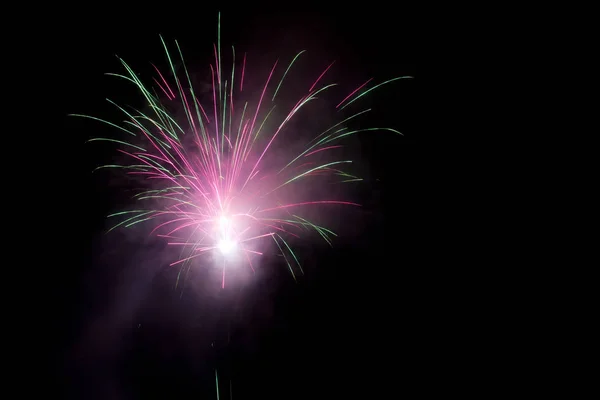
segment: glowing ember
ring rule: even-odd
[[[234,252],[237,246],[236,242],[230,239],[221,239],[218,244],[218,248],[223,255],[228,255]]]

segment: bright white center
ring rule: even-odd
[[[229,219],[223,216],[221,218],[220,216],[219,224],[221,231],[224,232],[228,229],[229,225]]]
[[[232,240],[227,239],[223,239],[219,241],[218,246],[218,247],[221,252],[221,253],[225,255],[230,254],[235,250],[236,246],[236,242]]]

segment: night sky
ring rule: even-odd
[[[74,11],[53,35],[56,104],[62,127],[52,145],[60,147],[55,167],[60,171],[57,227],[55,258],[62,267],[43,275],[48,283],[48,309],[53,311],[47,336],[52,355],[53,386],[64,399],[216,398],[214,369],[219,369],[221,399],[229,399],[229,381],[235,399],[378,398],[430,393],[440,389],[434,378],[443,367],[444,329],[439,294],[446,271],[431,259],[435,249],[427,248],[429,202],[418,192],[428,186],[422,180],[429,168],[424,148],[432,138],[421,127],[424,116],[420,77],[424,38],[422,29],[411,11],[360,10],[323,13],[222,9],[222,46],[248,53],[248,67],[261,72],[279,56],[285,61],[304,48],[318,71],[335,59],[332,78],[354,87],[372,77],[377,81],[408,74],[417,79],[397,82],[374,93],[366,102],[377,111],[365,123],[396,128],[405,134],[401,137],[384,133],[360,138],[361,162],[370,179],[354,196],[365,207],[331,249],[324,243],[307,242],[302,249],[307,272],[295,283],[283,263],[271,258],[249,284],[224,290],[202,283],[198,274],[183,294],[173,288],[176,274],[163,256],[164,242],[121,233],[105,235],[106,215],[128,204],[124,188],[107,173],[91,173],[96,166],[111,160],[114,147],[83,143],[91,137],[106,135],[107,126],[66,117],[68,113],[90,114],[118,122],[120,115],[104,100],[107,96],[120,104],[136,103],[135,90],[105,72],[124,72],[114,54],[118,54],[143,76],[151,76],[151,62],[165,66],[159,33],[169,42],[180,41],[187,62],[202,81],[212,59],[212,45],[216,38],[217,9],[187,8],[174,4],[166,8],[146,8],[141,12],[110,10]]]

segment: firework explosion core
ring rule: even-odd
[[[151,190],[143,189],[133,197],[141,204],[134,209],[109,215],[120,220],[112,229],[131,226],[146,221],[153,223],[152,233],[166,239],[169,245],[181,248],[181,256],[170,264],[189,267],[195,258],[222,259],[222,285],[225,285],[225,266],[240,260],[254,270],[254,260],[263,254],[269,241],[274,244],[294,277],[302,268],[288,240],[313,231],[331,245],[332,231],[303,216],[303,209],[359,204],[334,198],[305,199],[311,185],[357,182],[363,180],[343,170],[352,162],[339,158],[342,139],[361,132],[386,130],[398,134],[396,129],[352,127],[361,115],[368,113],[371,109],[363,109],[342,118],[335,124],[317,132],[299,153],[281,163],[272,143],[285,134],[293,117],[308,104],[329,91],[336,83],[323,83],[333,63],[329,64],[300,98],[277,121],[273,113],[278,95],[285,86],[286,77],[304,51],[299,52],[284,69],[279,69],[276,61],[259,93],[249,93],[244,87],[246,76],[246,53],[242,56],[241,68],[236,68],[236,51],[231,47],[233,60],[230,72],[223,69],[219,22],[218,39],[214,47],[215,60],[210,66],[212,82],[211,101],[202,103],[196,95],[178,43],[175,43],[184,73],[177,73],[173,58],[161,36],[170,69],[169,74],[164,74],[155,66],[154,88],[147,87],[125,61],[119,59],[128,74],[111,74],[134,84],[147,102],[149,112],[127,109],[115,104],[127,118],[123,125],[100,120],[137,141],[127,141],[110,138],[96,138],[91,141],[109,141],[121,146],[118,150],[129,161],[118,165],[106,165],[98,168],[122,168],[129,175],[139,176],[154,183]],[[390,82],[411,77],[402,76],[369,87],[371,79],[346,93],[334,110],[341,111],[375,89]],[[282,196],[282,190],[294,185],[294,196]],[[177,119],[170,110],[182,109],[186,117]],[[75,115],[98,120],[93,116]]]

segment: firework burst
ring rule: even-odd
[[[294,277],[303,269],[289,243],[290,239],[313,231],[330,244],[335,233],[303,215],[302,210],[315,207],[360,206],[356,203],[336,198],[306,199],[299,195],[282,196],[282,191],[291,186],[296,186],[294,193],[308,193],[311,185],[320,184],[314,179],[335,179],[339,182],[356,182],[362,180],[344,170],[352,160],[336,158],[343,139],[361,132],[382,130],[400,134],[397,130],[390,128],[352,128],[359,117],[371,111],[367,108],[343,117],[336,123],[314,134],[301,151],[282,162],[272,143],[284,137],[292,119],[309,103],[328,92],[336,83],[326,83],[326,77],[333,63],[329,64],[291,107],[277,117],[273,110],[290,71],[304,51],[300,52],[282,69],[277,60],[268,72],[266,80],[258,92],[250,91],[243,85],[246,78],[246,54],[241,55],[241,68],[236,68],[235,49],[231,47],[232,65],[227,71],[221,66],[220,16],[218,36],[214,49],[214,62],[210,65],[211,79],[210,101],[201,101],[194,90],[179,44],[175,42],[176,52],[171,53],[161,36],[170,71],[163,73],[155,67],[154,87],[147,86],[124,60],[119,59],[127,74],[110,74],[128,81],[136,86],[147,104],[147,112],[128,109],[111,102],[124,113],[126,120],[120,125],[86,115],[72,114],[102,121],[131,139],[95,138],[90,141],[107,141],[119,144],[118,151],[129,161],[118,165],[106,165],[98,168],[123,168],[127,173],[152,182],[151,188],[142,190],[134,196],[141,206],[110,215],[119,219],[112,229],[148,222],[152,224],[152,233],[166,239],[169,245],[182,248],[180,257],[172,261],[171,266],[190,266],[195,259],[222,259],[222,285],[225,285],[226,265],[243,262],[254,270],[254,259],[264,254],[266,241],[273,242]],[[335,112],[342,111],[365,95],[386,84],[409,77],[403,75],[372,86],[371,79],[348,92],[336,102]],[[182,63],[181,72],[176,72],[174,53]],[[171,110],[183,110],[182,118],[177,118]]]

